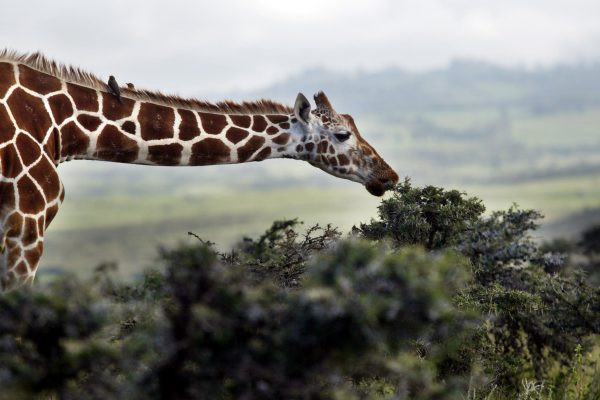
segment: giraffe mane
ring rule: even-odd
[[[193,98],[186,98],[175,95],[171,95],[156,91],[141,89],[130,89],[126,87],[121,87],[121,94],[136,100],[147,101],[164,105],[193,110],[227,114],[274,114],[281,113],[288,114],[293,113],[293,108],[278,102],[266,99],[251,101],[238,102],[227,100],[215,103]],[[27,53],[21,53],[6,48],[0,50],[0,61],[5,61],[23,64],[37,70],[51,75],[65,81],[103,91],[108,91],[106,83],[95,75],[89,72],[73,66],[60,63],[46,57],[41,52]]]

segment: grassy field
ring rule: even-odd
[[[513,137],[529,145],[549,147],[552,146],[560,146],[566,148],[577,146],[583,146],[596,145],[600,144],[600,109],[594,108],[585,110],[575,110],[546,115],[529,115],[516,119],[512,131]]]
[[[546,222],[555,222],[564,217],[582,210],[600,207],[600,175],[596,174],[554,179],[550,178],[524,182],[483,186],[464,186],[465,191],[484,200],[486,206],[489,210],[504,209],[515,203],[524,208],[534,208],[543,212]]]
[[[188,235],[188,230],[216,242],[220,248],[225,249],[244,235],[258,235],[276,219],[298,218],[308,225],[319,223],[332,223],[348,233],[352,225],[367,221],[375,215],[379,199],[371,196],[357,184],[341,187],[334,185],[330,187],[298,187],[263,190],[228,191],[210,195],[173,195],[109,196],[90,199],[80,198],[68,199],[47,234],[45,255],[42,262],[42,271],[56,267],[87,273],[102,261],[118,261],[123,275],[134,274],[153,262],[158,246],[196,240]],[[484,200],[488,210],[504,209],[515,203],[523,207],[540,209],[546,216],[545,222],[556,222],[565,216],[582,210],[600,207],[600,175],[590,175],[574,178],[549,179],[513,184],[456,187]]]
[[[375,214],[378,201],[357,185],[351,190],[336,188],[314,187],[232,192],[208,196],[121,196],[97,198],[93,200],[77,199],[65,203],[57,219],[48,232],[43,265],[85,272],[89,272],[101,261],[119,261],[125,274],[135,273],[153,262],[157,246],[196,240],[188,235],[189,231],[215,242],[224,249],[245,235],[256,235],[267,229],[275,219],[298,218],[308,225],[330,222],[348,231],[353,224],[366,221]]]

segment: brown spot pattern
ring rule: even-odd
[[[327,142],[323,140],[324,141],[319,142],[317,150],[318,153],[326,153],[327,151],[328,144]]]
[[[29,271],[27,265],[26,266],[25,262],[21,261],[14,269],[17,274],[21,276],[26,275],[27,275]]]
[[[51,125],[51,120],[47,112],[41,99],[35,97],[28,94],[23,90],[19,88],[12,92],[8,100],[8,105],[20,129],[25,130],[41,142]]]
[[[183,146],[179,144],[169,144],[165,145],[154,145],[148,147],[148,155],[147,160],[160,165],[170,166],[175,165],[179,165],[181,160],[181,155],[183,148]]]
[[[258,136],[253,136],[245,145],[241,147],[237,150],[238,156],[238,161],[243,162],[247,161],[252,155],[264,145],[265,141],[264,137]]]
[[[138,120],[140,124],[141,131],[141,135],[144,140],[157,140],[161,139],[172,138],[174,134],[173,131],[174,120],[175,116],[173,108],[147,103],[142,103],[140,109]]]
[[[24,176],[19,181],[18,187],[19,199],[19,207],[22,212],[29,214],[35,214],[41,211],[45,208],[45,201],[42,195],[38,190],[34,183],[28,176]]]
[[[38,235],[37,227],[37,223],[36,219],[27,216],[24,220],[24,228],[22,238],[22,242],[25,247],[36,242]]]
[[[95,131],[100,125],[101,123],[101,119],[95,116],[84,114],[82,114],[77,117],[77,121],[87,130],[91,132]]]
[[[178,110],[181,120],[179,127],[179,133],[178,135],[179,139],[186,141],[198,137],[200,134],[198,123],[193,112],[188,110]]]
[[[16,237],[20,237],[23,227],[23,217],[20,213],[15,211],[11,214],[7,220],[6,225],[9,227],[6,234],[7,238]]]
[[[210,165],[224,163],[230,161],[230,149],[219,140],[215,138],[207,138],[192,145],[192,154],[190,158],[190,165]]]
[[[61,142],[61,157],[82,155],[86,154],[89,146],[89,138],[74,122],[70,122],[60,130]]]
[[[0,162],[2,169],[2,175],[7,178],[14,178],[22,171],[23,167],[14,145],[10,144],[2,150],[0,158]]]
[[[227,124],[226,116],[219,114],[199,112],[201,123],[204,131],[209,134],[217,134],[221,133]]]
[[[86,111],[95,112],[99,111],[98,94],[96,90],[88,88],[78,85],[67,83],[67,90],[76,105],[76,108],[80,111]]]
[[[268,135],[273,135],[279,132],[279,130],[278,128],[274,126],[270,126],[266,131]]]
[[[60,80],[53,76],[33,69],[20,63],[19,67],[19,80],[21,85],[33,91],[44,95],[61,90],[61,84]]]
[[[263,116],[257,115],[253,115],[253,120],[252,131],[259,132],[263,132],[267,126],[267,122]]]
[[[9,116],[8,112],[5,107],[5,106],[0,104],[0,144],[12,140],[15,134],[16,130]]]
[[[136,131],[136,126],[134,122],[132,121],[126,121],[122,124],[121,128],[124,129],[122,130],[132,135],[135,135]]]
[[[248,128],[251,126],[252,120],[250,116],[244,115],[230,115],[230,117],[233,123],[238,126],[244,128]]]
[[[343,154],[339,154],[337,158],[340,165],[349,165],[350,163],[350,162],[349,158],[345,155]]]
[[[271,149],[270,147],[266,147],[260,151],[254,158],[253,161],[261,161],[267,158],[271,153]]]
[[[4,97],[9,88],[15,84],[15,77],[14,72],[13,65],[8,63],[0,63],[0,98]]]
[[[4,182],[0,182],[0,203],[2,207],[11,208],[15,208],[15,198],[14,187],[13,183]]]
[[[308,152],[311,152],[314,148],[314,143],[310,142],[305,144],[305,147]]]
[[[45,220],[44,214],[37,219],[37,226],[38,232],[42,233],[43,234],[45,226],[44,220]]]
[[[227,139],[233,143],[236,144],[243,140],[244,139],[249,135],[249,132],[240,128],[232,127],[230,128],[229,128],[226,134]]]
[[[280,123],[279,125],[281,129],[288,129],[290,128],[290,124],[286,122],[284,123]]]
[[[47,201],[51,201],[57,198],[60,193],[60,183],[55,166],[48,161],[46,157],[42,157],[39,162],[34,165],[28,172],[31,176],[41,187],[46,196]]]
[[[25,252],[25,258],[29,265],[35,265],[40,257],[41,257],[41,251],[36,247]]]
[[[139,149],[136,141],[127,137],[119,131],[117,127],[108,124],[102,131],[98,137],[96,148],[94,155],[96,157],[103,160],[127,163],[131,163],[137,159]]]
[[[279,145],[284,145],[288,143],[290,138],[290,135],[286,133],[283,133],[271,139],[273,142]]]
[[[286,122],[289,120],[289,117],[284,115],[268,115],[266,116],[271,123],[276,124]]]
[[[27,135],[23,133],[19,133],[16,139],[17,150],[21,156],[24,164],[28,166],[35,162],[39,158],[41,154],[41,148],[40,144],[32,139]]]
[[[116,97],[108,93],[102,93],[102,99],[103,115],[108,119],[114,121],[128,117],[132,113],[135,102],[130,99],[122,98],[122,103],[120,103]]]
[[[71,102],[67,96],[63,94],[59,94],[53,96],[48,99],[49,103],[55,122],[59,125],[63,123],[68,117],[72,116],[74,110],[73,109]]]
[[[50,138],[46,142],[43,146],[43,150],[48,156],[52,160],[58,160],[58,156],[56,152],[59,145],[60,135],[57,128],[53,128]]]

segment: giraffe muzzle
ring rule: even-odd
[[[399,179],[398,174],[390,168],[378,173],[375,178],[365,184],[365,187],[370,194],[380,197],[388,190],[393,189]]]

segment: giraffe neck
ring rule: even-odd
[[[316,110],[311,111],[309,101],[299,93],[293,108],[268,100],[240,103],[229,102],[213,103],[164,95],[160,93],[119,88],[111,77],[109,85],[89,73],[52,62],[38,53],[26,55],[0,50],[0,291],[33,280],[42,252],[44,234],[63,200],[64,191],[56,166],[61,162],[73,159],[87,159],[131,163],[163,165],[202,165],[238,163],[281,157],[302,159],[332,175],[363,183],[370,193],[380,197],[391,184],[397,183],[398,176],[360,135],[350,115],[336,114],[324,93],[315,95]]]
[[[152,101],[152,94],[137,97],[125,90],[121,103],[96,80],[85,86],[87,78],[79,76],[84,82],[79,85],[16,61],[2,60],[0,51],[0,292],[33,280],[42,253],[45,230],[55,216],[64,197],[64,190],[55,165],[75,158],[158,165],[203,165],[246,162],[278,157],[298,157],[296,141],[302,136],[301,128],[289,109],[269,102],[260,102],[237,106],[232,103],[212,105],[207,103],[179,101],[181,107],[169,105],[169,96],[164,102]],[[70,73],[66,70],[61,70],[63,75]],[[220,107],[231,112],[221,112]]]
[[[121,103],[110,93],[65,83],[64,101],[56,106],[50,103],[53,113],[59,114],[68,98],[77,106],[69,116],[58,118],[57,129],[60,135],[60,156],[58,162],[74,159],[102,160],[129,163],[173,166],[178,165],[209,165],[260,161],[267,158],[288,157],[298,158],[297,146],[300,142],[302,128],[293,115],[285,114],[247,114],[207,112],[153,103],[149,101],[130,99],[124,96]]]

